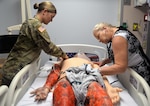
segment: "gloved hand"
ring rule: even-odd
[[[47,98],[48,94],[50,91],[51,90],[47,87],[41,87],[31,92],[30,94],[33,94],[33,97],[35,94],[35,101],[45,100]]]

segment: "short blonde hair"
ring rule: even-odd
[[[102,22],[103,23],[99,23],[94,26],[93,31],[98,31],[103,30],[103,27],[115,27],[110,24]]]

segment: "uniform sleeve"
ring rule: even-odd
[[[58,47],[51,41],[49,36],[46,30],[42,25],[41,23],[35,23],[37,24],[33,24],[33,28],[31,28],[32,36],[32,38],[38,47],[44,50],[44,52],[45,52],[50,55],[58,57],[63,57],[63,59],[66,55],[66,53],[62,51],[62,49]]]

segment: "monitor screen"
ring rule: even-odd
[[[9,53],[15,43],[17,39],[18,35],[0,35],[0,53]]]

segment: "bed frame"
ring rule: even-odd
[[[7,96],[8,86],[4,85],[0,86],[0,106],[5,106],[6,96]]]
[[[38,58],[30,64],[25,66],[22,70],[17,73],[17,74],[13,79],[10,85],[8,90],[7,95],[5,106],[16,106],[16,105],[18,102],[26,92],[31,84],[32,84],[37,75],[37,71],[39,71],[40,65],[40,58]]]
[[[147,82],[138,74],[133,69],[129,68],[127,68],[125,72],[121,74],[118,74],[118,78],[119,80],[122,84],[128,91],[129,93],[135,101],[139,106],[150,106],[150,88]]]
[[[7,101],[5,106],[16,106],[16,105],[18,102],[23,96],[33,82],[36,77],[40,67],[40,58],[37,59],[37,60],[30,64],[26,66],[16,75],[11,83],[7,93],[7,97],[6,101]],[[134,71],[129,68],[127,68],[126,72],[118,75],[118,78],[120,81],[129,92],[129,93],[133,98],[139,106],[150,106],[150,89],[148,85],[145,80]],[[83,52],[94,53],[100,56],[100,60],[102,60],[107,57],[107,52],[105,48],[103,47],[93,45],[81,44],[62,44],[57,46],[61,47],[65,52]]]

